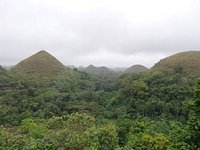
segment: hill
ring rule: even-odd
[[[87,66],[89,67],[83,68],[84,67],[80,68],[79,69],[79,70],[84,71],[88,73],[93,75],[108,76],[115,74],[114,73],[112,70],[106,67],[102,66],[103,67],[98,67],[91,65]]]
[[[20,62],[15,66],[14,66],[13,70],[19,73],[32,74],[36,74],[44,76],[48,76],[57,74],[64,71],[65,70],[65,66],[60,62],[53,56],[47,52],[43,50],[42,50]]]
[[[151,70],[167,70],[172,71],[176,73],[180,73],[185,76],[188,77],[196,77],[200,76],[200,51],[186,51],[188,52],[183,52],[175,54],[166,58],[161,60],[153,66]]]
[[[134,65],[130,67],[125,70],[125,73],[137,73],[146,71],[149,69],[147,67],[140,65]]]

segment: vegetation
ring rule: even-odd
[[[70,69],[54,74],[47,69],[45,73],[52,73],[48,75],[40,74],[38,79],[38,74],[16,73],[16,71],[7,71],[2,67],[0,67],[0,149],[5,150],[36,150],[40,149],[51,150],[57,149],[64,150],[126,150],[134,149],[139,150],[195,150],[200,149],[200,79],[186,77],[184,73],[168,69],[164,70],[151,70],[146,72],[125,74],[117,78],[110,76],[109,77],[92,75],[75,69]]]
[[[199,77],[200,73],[200,65],[199,67],[200,61],[200,52],[198,51],[188,51],[186,52],[178,53],[174,55],[168,57],[162,60],[156,64],[153,68],[155,70],[170,70],[175,72],[176,73],[180,73],[186,77],[189,78],[195,78]]]

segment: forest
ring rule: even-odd
[[[61,74],[47,77],[38,75],[24,74],[20,74],[13,71],[8,71],[0,66],[0,149],[5,150],[105,150],[129,150],[133,149],[138,150],[196,150],[200,148],[200,79],[196,78],[188,78],[181,74],[179,69],[168,71],[148,71],[140,73],[132,73],[124,74],[118,77],[109,77],[92,75],[76,69],[68,69]]]

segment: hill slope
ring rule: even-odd
[[[134,65],[130,67],[125,70],[125,73],[136,73],[143,72],[148,70],[149,69],[144,66],[140,65]]]
[[[13,70],[19,73],[34,74],[44,75],[47,76],[57,74],[65,70],[65,66],[60,62],[53,56],[47,52],[43,50],[27,58],[19,63],[15,66],[14,66]]]
[[[170,70],[175,72],[176,73],[180,73],[187,77],[196,77],[200,76],[200,51],[186,51],[188,52],[183,52],[173,55],[161,60],[156,64],[152,67],[152,70]]]

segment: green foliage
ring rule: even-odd
[[[118,85],[120,96],[118,100],[118,105],[122,106],[122,104],[126,105],[128,111],[133,117],[139,114],[145,117],[150,117],[154,118],[160,116],[164,117],[166,116],[170,118],[175,117],[173,118],[178,118],[182,116],[183,118],[187,118],[188,112],[187,108],[183,106],[192,96],[191,87],[186,79],[178,74],[175,74],[159,72],[152,73],[146,73],[138,75],[139,74],[126,75],[122,76],[118,81]]]
[[[190,144],[187,143],[187,140],[189,136],[188,135],[189,132],[188,131],[186,128],[186,126],[184,126],[179,123],[180,124],[173,123],[172,126],[172,131],[169,133],[171,141],[173,141],[173,142],[169,144],[171,144],[169,149],[175,150],[179,149],[181,150],[185,150],[192,149]]]
[[[105,126],[104,126],[99,129],[100,131],[99,130],[99,134],[98,136],[100,145],[99,149],[104,150],[114,150],[116,148],[118,140],[117,137],[116,129],[115,126],[111,125],[107,125]]]
[[[194,94],[194,102],[193,111],[191,117],[188,122],[188,127],[189,137],[186,141],[191,145],[192,145],[192,148],[195,149],[200,148],[200,115],[199,117],[200,111],[200,79],[198,79],[195,87]]]
[[[128,147],[132,149],[143,150],[143,149],[150,150],[164,150],[168,148],[169,144],[169,138],[165,135],[161,133],[157,133],[154,135],[149,134],[148,132],[148,128],[146,127],[145,126],[144,122],[136,122],[136,125],[134,126],[129,134],[128,141]]]
[[[115,124],[117,125],[116,129],[117,127],[117,132],[119,143],[118,141],[119,145],[119,146],[123,147],[124,146],[127,144],[128,140],[128,135],[131,129],[131,124],[130,120],[125,119],[121,119]]]
[[[192,86],[194,81],[188,78],[183,75],[184,69],[182,66],[178,66],[172,71],[168,70],[162,71],[149,71],[144,73],[134,74],[127,74],[117,78],[117,76],[102,76],[90,75],[85,72],[81,72],[76,69],[63,72],[58,75],[38,78],[38,75],[30,76],[25,74],[19,75],[12,71],[6,71],[0,67],[0,149],[5,150],[19,149],[20,150],[34,150],[43,149],[47,150],[58,149],[62,150],[67,149],[72,150],[102,150],[127,149],[168,150],[187,149],[195,150],[200,147],[199,143],[200,135],[200,123],[199,119],[200,109],[200,80],[198,80],[194,90],[194,99],[192,96]]]
[[[47,130],[47,128],[42,124],[37,123],[32,119],[28,118],[22,121],[22,127],[21,125],[22,132],[26,133],[27,134],[32,137],[37,139],[42,138]]]
[[[111,124],[103,125],[99,127],[95,123],[95,119],[91,116],[84,114],[75,113],[70,115],[61,117],[56,117],[46,120],[39,120],[27,119],[23,120],[22,125],[15,129],[11,129],[7,130],[6,128],[0,127],[0,149],[30,149],[34,150],[39,149],[74,149],[72,150],[89,149],[93,150],[100,149],[98,150],[107,149],[115,149],[118,145],[118,140],[115,126]]]
[[[129,137],[129,147],[133,149],[142,150],[144,149],[149,150],[166,150],[168,148],[169,142],[168,138],[165,136],[161,134],[156,134],[158,135],[152,136],[151,135],[144,133],[140,133],[142,134],[133,135]]]
[[[3,146],[5,146],[5,142],[4,144],[5,140],[5,136],[3,135],[5,135],[4,131],[5,133],[4,129],[5,130],[1,125],[0,127],[0,149],[3,149]]]

